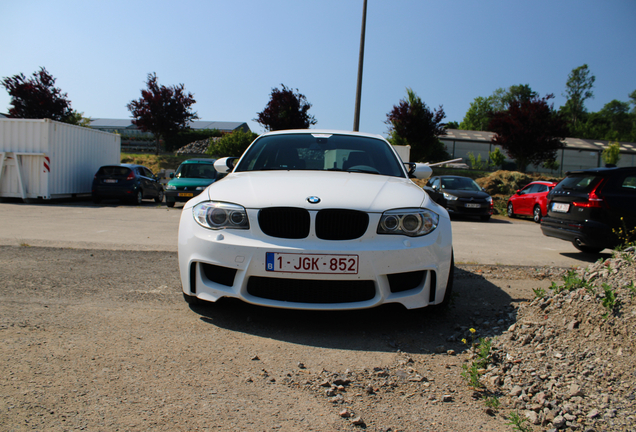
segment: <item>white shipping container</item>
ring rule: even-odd
[[[25,200],[39,198],[45,199],[71,197],[91,193],[92,179],[101,165],[120,164],[120,147],[121,139],[119,135],[45,119],[0,119],[0,197],[17,197]]]
[[[411,146],[409,145],[404,146],[398,145],[393,145],[393,147],[396,151],[404,163],[405,162],[410,162],[410,152]]]

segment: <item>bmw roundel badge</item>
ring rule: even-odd
[[[315,196],[311,196],[307,198],[307,201],[312,204],[316,204],[320,202],[322,200],[319,197]]]

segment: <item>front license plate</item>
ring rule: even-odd
[[[464,205],[466,206],[464,207],[469,208],[480,208],[481,206],[481,204],[469,203]]]
[[[266,252],[266,270],[274,272],[301,273],[328,274],[358,274],[359,255],[339,255],[317,254],[303,254]]]
[[[181,197],[192,197],[195,195],[192,193],[185,193],[182,192],[178,193],[178,196]]]
[[[570,205],[566,203],[553,203],[552,206],[552,211],[557,212],[563,213],[567,213],[569,211],[569,207]]]

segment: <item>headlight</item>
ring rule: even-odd
[[[458,199],[458,197],[444,192],[443,195],[446,200],[453,201]]]
[[[207,201],[198,204],[193,209],[193,217],[198,224],[206,228],[213,229],[249,229],[249,222],[245,208],[239,205],[221,202]]]
[[[168,183],[165,187],[166,190],[176,190],[176,186],[169,184]]]
[[[435,213],[429,210],[423,209],[401,209],[399,210],[392,210],[384,212],[380,220],[377,231],[378,234],[395,234],[411,236],[413,237],[425,235],[431,232],[437,227],[439,220],[439,216]]]
[[[207,186],[200,186],[196,188],[197,191],[201,191],[206,189]]]

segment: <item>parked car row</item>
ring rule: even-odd
[[[118,199],[138,206],[145,199],[152,199],[159,204],[165,199],[167,207],[174,207],[175,202],[185,202],[201,193],[204,189],[220,177],[214,167],[215,159],[191,159],[182,162],[164,189],[158,177],[147,167],[133,164],[108,165],[100,167],[94,177],[92,187],[92,198],[94,202],[98,203],[105,199]]]

